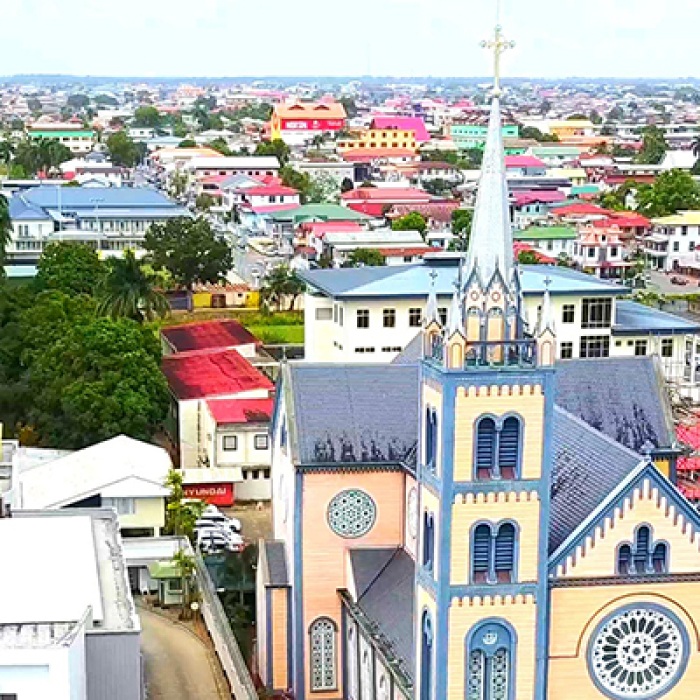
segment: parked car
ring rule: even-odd
[[[670,280],[671,284],[682,286],[684,286],[688,284],[688,280],[682,277],[676,276],[672,276]]]
[[[241,531],[240,522],[236,520],[226,519],[221,519],[214,517],[202,517],[195,522],[195,530],[202,528],[219,528],[235,534],[240,534]]]
[[[239,520],[226,516],[214,505],[208,505],[202,513],[201,519],[213,521],[222,524],[226,524],[233,528],[237,532],[241,532],[241,524]]]
[[[203,553],[212,553],[224,550],[232,552],[240,551],[245,546],[242,538],[239,534],[232,533],[217,527],[211,528],[201,528],[196,531],[196,545]]]

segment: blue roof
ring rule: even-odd
[[[14,221],[33,220],[31,221],[42,220],[50,220],[51,218],[47,213],[40,208],[30,203],[22,196],[15,194],[9,201],[9,212],[10,218]]]
[[[71,210],[109,208],[148,208],[155,209],[179,207],[160,192],[150,188],[106,187],[92,187],[88,188],[74,187],[41,186],[27,191],[23,191],[14,195],[11,202],[19,198],[26,206],[43,209],[59,209],[59,203],[62,210]]]
[[[459,255],[447,256],[428,257],[421,263],[410,265],[332,269],[323,269],[300,271],[299,276],[311,285],[330,296],[346,298],[391,297],[426,297],[430,287],[429,273],[434,269],[437,275],[434,285],[439,296],[452,296],[454,289],[454,282],[457,278]],[[545,278],[550,277],[550,294],[555,295],[576,294],[619,295],[629,293],[628,288],[567,268],[552,266],[521,266],[521,285],[524,295],[542,295],[545,289]]]
[[[680,334],[700,332],[700,324],[692,322],[683,318],[631,301],[626,300],[617,302],[615,324],[612,329],[613,335],[634,335],[654,333],[667,335],[676,333]]]

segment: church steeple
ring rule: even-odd
[[[500,76],[500,59],[503,52],[513,47],[515,43],[504,40],[501,27],[497,24],[493,40],[482,42],[482,47],[494,50],[494,86],[486,141],[467,259],[467,280],[476,272],[483,286],[488,286],[497,270],[506,283],[510,282],[513,269],[513,246],[509,207],[509,193],[506,179],[500,101],[501,91]]]

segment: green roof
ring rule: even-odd
[[[573,186],[571,189],[571,195],[594,194],[600,192],[600,187],[595,184],[588,184],[590,185]]]
[[[363,221],[373,218],[369,216],[340,205],[332,204],[328,204],[310,203],[294,209],[277,212],[270,215],[273,220],[278,221],[292,221],[295,225],[304,221],[314,220],[325,221]]]
[[[172,561],[157,561],[148,565],[148,568],[150,576],[155,579],[176,579],[181,578],[181,573],[178,564]]]
[[[514,240],[544,240],[567,239],[574,239],[578,236],[574,228],[562,226],[550,227],[540,227],[534,226],[527,229],[515,232],[513,233]]]
[[[34,138],[60,138],[83,137],[94,137],[95,133],[93,130],[65,130],[67,131],[53,130],[33,130],[29,132],[29,135]]]

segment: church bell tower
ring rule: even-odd
[[[421,520],[415,596],[416,700],[545,700],[548,639],[547,545],[551,454],[549,430],[553,406],[555,332],[547,289],[538,326],[528,333],[523,318],[519,273],[514,260],[502,137],[500,73],[500,55],[511,46],[497,26],[493,40],[484,44],[494,52],[496,78],[469,250],[460,266],[447,324],[441,324],[434,289],[430,292],[423,335],[423,359],[421,365],[421,432],[418,472]]]

